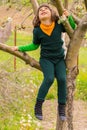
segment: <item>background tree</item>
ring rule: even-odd
[[[87,11],[87,0],[84,0],[86,9]]]

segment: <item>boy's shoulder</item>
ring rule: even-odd
[[[57,21],[56,26],[56,28],[63,28],[64,27],[62,23],[58,23]]]
[[[33,30],[37,31],[38,30],[40,29],[40,26],[36,26],[36,28],[35,26]]]
[[[40,29],[39,25],[38,27],[37,25],[35,28],[34,26],[33,32],[35,33],[39,33]]]
[[[58,23],[57,21],[56,25],[56,29],[61,30],[63,32],[65,32],[65,28],[62,23]]]
[[[63,24],[62,23],[58,23],[57,21],[56,25],[59,26],[63,26]]]

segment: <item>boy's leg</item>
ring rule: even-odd
[[[44,100],[48,92],[48,91],[52,84],[54,80],[54,64],[51,62],[45,59],[41,59],[40,62],[41,67],[43,74],[44,78],[42,83],[39,89],[37,99],[39,99]]]
[[[66,119],[65,112],[66,98],[66,68],[64,60],[62,60],[56,64],[55,67],[56,76],[58,85],[58,102],[59,106],[58,107],[59,111],[59,115],[62,120],[65,120]]]
[[[42,110],[42,105],[44,101],[40,100],[37,99],[35,106],[35,110],[34,108],[35,112],[36,119],[37,117],[40,121],[41,120],[43,119]]]
[[[41,58],[40,63],[44,77],[44,79],[40,87],[38,92],[37,99],[35,107],[35,113],[36,119],[37,117],[40,121],[41,120],[43,119],[42,112],[42,105],[48,92],[48,91],[54,80],[54,67],[53,63],[50,62],[50,61],[43,59],[42,60]]]

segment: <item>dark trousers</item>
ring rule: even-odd
[[[66,70],[65,61],[63,59],[58,62],[55,64],[50,61],[46,59],[40,59],[40,63],[44,77],[43,81],[38,92],[38,94],[37,99],[42,100],[44,100],[47,94],[49,89],[54,81],[54,78],[56,78],[57,82],[57,87],[58,85],[57,91],[58,89],[57,93],[58,99],[58,103],[60,103],[65,104],[66,102]]]

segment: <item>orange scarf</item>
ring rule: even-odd
[[[45,25],[41,23],[40,26],[41,30],[46,34],[49,36],[51,35],[53,30],[55,26],[55,22],[51,22],[53,23],[50,25]]]

